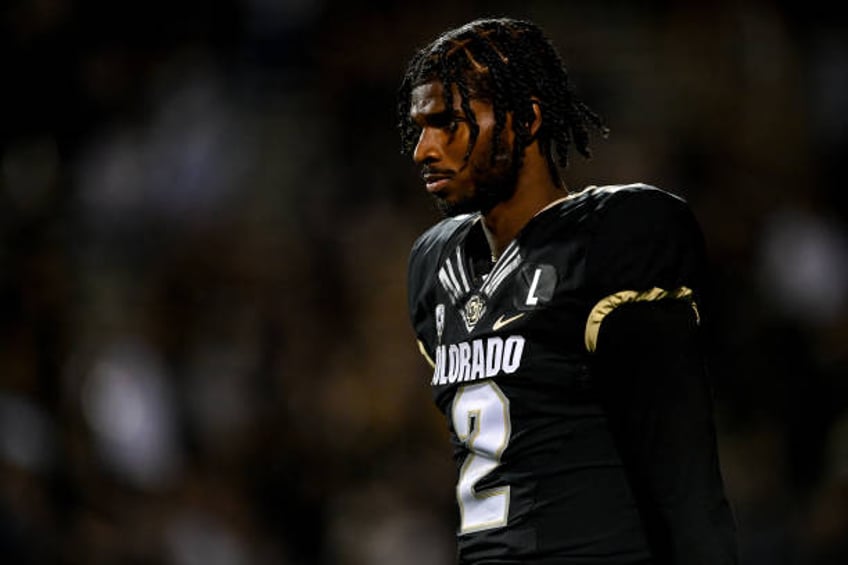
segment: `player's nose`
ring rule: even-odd
[[[438,132],[433,129],[426,127],[422,129],[413,153],[413,159],[415,163],[421,165],[434,163],[439,161],[441,157],[441,151],[438,136]]]

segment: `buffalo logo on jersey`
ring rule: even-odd
[[[482,317],[486,310],[486,303],[483,297],[479,294],[473,294],[464,305],[463,312],[463,317],[469,332],[474,328]]]

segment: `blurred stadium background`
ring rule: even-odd
[[[608,120],[613,135],[594,142],[595,160],[572,160],[570,186],[644,180],[687,197],[704,226],[716,272],[709,341],[725,477],[739,522],[743,562],[748,565],[843,565],[848,562],[848,195],[842,174],[848,143],[848,26],[821,2],[718,1],[588,2],[512,2],[284,0],[143,1],[7,0],[0,9],[0,133],[0,561],[11,564],[339,565],[449,564],[453,549],[452,470],[443,422],[430,403],[427,369],[418,356],[405,312],[405,266],[410,243],[437,217],[406,159],[398,154],[393,98],[408,55],[444,28],[484,15],[528,16],[540,23],[560,47],[582,97]]]

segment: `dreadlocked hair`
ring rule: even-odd
[[[442,82],[445,108],[453,108],[454,86],[460,98],[460,105],[470,125],[470,140],[464,159],[469,158],[479,133],[479,127],[470,106],[470,100],[475,97],[492,103],[496,121],[493,133],[493,139],[499,139],[505,127],[507,113],[512,111],[518,163],[520,167],[525,147],[535,140],[528,127],[534,120],[533,103],[539,103],[543,121],[535,136],[548,162],[552,178],[559,181],[560,177],[557,166],[567,168],[569,146],[573,143],[577,151],[586,158],[592,157],[589,147],[589,129],[594,128],[606,136],[608,131],[599,116],[577,98],[569,81],[567,70],[553,45],[538,26],[531,22],[506,18],[476,20],[444,33],[429,45],[419,50],[410,60],[398,92],[398,115],[402,154],[412,154],[421,129],[410,119],[411,92],[414,88],[428,82]],[[495,159],[494,147],[490,158]]]

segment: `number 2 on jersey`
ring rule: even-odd
[[[510,486],[503,486],[481,491],[475,489],[476,483],[500,465],[500,459],[510,439],[511,429],[508,399],[492,380],[460,387],[455,395],[451,415],[455,432],[470,452],[461,466],[457,488],[457,498],[460,511],[460,533],[478,531],[506,525],[509,511]]]

